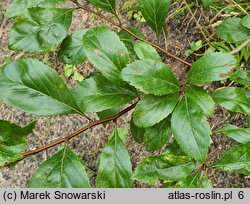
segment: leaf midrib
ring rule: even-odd
[[[200,150],[199,145],[197,141],[197,139],[195,135],[196,135],[195,132],[197,132],[200,137],[200,135],[193,127],[191,120],[191,116],[190,111],[188,105],[188,101],[186,97],[185,100],[185,104],[187,112],[188,122],[190,126],[191,131],[194,139],[196,143],[197,148],[199,152],[200,156],[202,156],[202,154]]]
[[[82,113],[75,108],[67,104],[63,101],[56,99],[51,96],[44,93],[39,90],[37,90],[33,88],[19,82],[18,82],[11,80],[4,75],[2,73],[0,76],[1,76],[8,81],[13,82],[11,83],[17,84],[23,86],[27,88],[27,87],[32,90],[41,94],[42,95],[47,97],[58,103],[59,102],[65,106],[69,108],[79,114],[82,115]]]
[[[205,107],[208,113],[210,112],[209,109],[208,109],[206,104],[204,104],[202,98],[198,95],[200,94],[197,94],[195,90],[189,85],[187,85],[192,91],[199,100],[203,106],[204,107]]]

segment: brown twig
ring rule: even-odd
[[[86,126],[85,126],[74,132],[66,136],[55,140],[44,146],[37,148],[37,149],[22,153],[23,156],[25,157],[33,155],[60,144],[70,140],[75,137],[89,129],[93,127],[107,122],[114,121],[120,117],[134,108],[138,102],[138,101],[136,102],[120,112],[110,117],[106,118],[100,120],[92,121]]]
[[[121,22],[118,23],[107,17],[103,15],[102,14],[95,11],[80,4],[79,3],[77,0],[70,0],[74,3],[80,8],[99,17],[107,21],[116,27],[121,29],[125,31],[134,37],[138,40],[139,40],[148,44],[149,44],[162,52],[168,56],[178,61],[179,61],[188,66],[192,66],[192,64],[170,53],[166,50],[157,45],[146,40],[138,36],[129,30],[121,24]]]
[[[192,66],[192,64],[174,55],[170,53],[166,50],[157,45],[146,40],[141,38],[140,37],[136,35],[132,32],[126,28],[122,26],[120,28],[122,29],[137,39],[148,44],[149,44],[154,47],[161,51],[170,57],[175,59],[180,62],[182,62],[182,63],[187,65],[188,66]]]

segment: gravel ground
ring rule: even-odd
[[[34,132],[28,136],[29,145],[27,149],[33,149],[45,144],[54,139],[68,134],[87,124],[87,121],[77,115],[61,116],[43,118],[30,115],[14,109],[4,104],[0,100],[0,119],[9,120],[21,125],[25,125],[31,121],[37,120],[37,125]],[[33,156],[32,156],[18,163],[14,168],[10,169],[6,168],[0,169],[0,187],[4,188],[9,187],[26,187],[27,183],[39,165],[60,148],[58,146]],[[71,141],[70,144],[88,165],[95,170],[95,165],[96,159],[104,146],[108,136],[112,131],[113,125],[106,128],[100,125],[87,131]],[[200,38],[199,32],[189,15],[184,15],[175,20],[171,19],[168,24],[168,34],[167,38],[168,46],[168,50],[174,54],[184,58],[183,52],[188,48],[189,43]],[[7,34],[10,28],[11,21],[3,17],[3,13],[6,7],[11,1],[6,0],[0,1],[0,33],[0,64],[4,63],[8,58],[17,59],[25,57],[22,53],[9,51],[7,47]],[[223,173],[209,169],[208,172],[209,178],[213,180],[216,187],[250,187],[250,180],[241,175]],[[71,28],[71,32],[76,29],[91,27],[99,25],[107,25],[105,22],[87,13],[75,11],[73,21]],[[223,153],[227,149],[234,144],[231,140],[223,136],[215,136],[210,150],[211,154],[209,162],[215,162]],[[127,141],[128,149],[132,159],[133,167],[137,165],[143,157],[152,154],[152,152],[148,152],[143,146],[136,143],[132,139],[130,134]],[[218,108],[214,117],[210,119],[211,126],[223,125],[224,123],[231,122],[240,126],[244,126],[244,118],[240,116],[236,116],[229,120],[225,120],[226,116],[226,111]],[[138,24],[135,20],[127,21],[123,11],[121,11],[124,23],[128,23],[141,29],[150,41],[157,42],[154,33],[144,24]],[[182,80],[186,73],[186,67],[178,62],[164,57],[165,61],[174,71],[177,77]],[[62,75],[63,65],[57,61],[54,52],[49,57],[51,65]],[[85,77],[92,69],[91,65],[87,63],[76,67]],[[123,127],[128,126],[131,115],[130,112],[118,120],[118,126]],[[135,181],[134,187],[150,187]],[[71,78],[66,81],[72,87],[76,82]],[[206,21],[208,17],[205,14],[200,18]],[[171,11],[172,13],[179,4],[175,4]],[[90,118],[96,118],[96,115],[90,114]],[[195,60],[196,57],[192,56],[189,61]],[[119,0],[120,5],[125,1]],[[63,6],[68,6],[73,4],[66,4]],[[90,181],[94,184],[94,178]]]

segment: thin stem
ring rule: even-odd
[[[229,53],[230,54],[234,55],[237,54],[244,48],[250,44],[250,38],[248,38],[248,39],[244,41],[241,45],[236,48]]]
[[[209,45],[213,47],[213,46],[210,41],[207,37],[205,33],[200,25],[191,9],[186,1],[187,0],[184,0],[185,5],[186,5],[189,12],[193,18],[197,26],[201,32],[204,38]]]
[[[157,45],[160,45],[160,35],[158,33],[157,38]]]
[[[97,12],[91,9],[80,4],[79,3],[77,0],[70,0],[74,3],[80,8],[99,17],[107,21],[117,27],[119,27],[119,23],[116,22],[100,13]]]
[[[119,23],[119,25],[122,25],[122,22],[118,14],[116,12],[115,15]]]
[[[46,145],[38,148],[37,149],[22,153],[23,156],[25,157],[33,155],[43,151],[60,144],[68,141],[82,133],[91,128],[98,125],[108,122],[117,120],[120,117],[134,108],[138,102],[138,101],[136,102],[120,112],[110,117],[106,118],[100,120],[92,121],[86,126],[85,126],[74,132],[64,137],[57,139]]]
[[[172,14],[171,14],[166,18],[169,19],[174,18],[176,16],[180,13],[186,10],[187,9],[187,5],[183,6],[184,2],[182,2],[179,8],[175,10]],[[196,4],[193,2],[191,3],[188,4],[188,5],[190,8],[194,6]]]
[[[231,2],[237,7],[244,13],[245,13],[247,16],[248,12],[236,2],[233,0],[228,1]]]
[[[92,119],[85,114],[84,113],[82,114],[87,120],[92,121]]]
[[[167,50],[168,45],[167,38],[167,33],[164,29],[163,32],[163,33],[165,44],[165,49]]]
[[[96,170],[93,168],[89,166],[85,166],[94,173],[96,173]]]
[[[191,64],[188,62],[187,62],[184,60],[170,53],[166,50],[157,45],[154,44],[136,35],[132,32],[126,28],[122,26],[120,28],[122,29],[137,39],[151,45],[152,46],[156,48],[164,53],[170,57],[171,57],[177,60],[178,61],[183,62],[181,63],[185,64],[189,66],[192,66],[192,64]]]
[[[214,22],[221,13],[229,8],[234,7],[238,7],[235,5],[230,5],[228,6],[223,8],[219,11],[217,13],[210,21],[209,24],[210,25]]]
[[[99,17],[114,25],[116,27],[121,29],[125,31],[134,37],[138,40],[139,40],[148,44],[149,44],[162,52],[168,56],[187,65],[187,66],[191,66],[193,65],[180,58],[170,53],[166,50],[157,45],[146,40],[138,36],[129,30],[124,26],[121,23],[121,22],[118,23],[107,17],[103,15],[102,14],[95,11],[82,5],[77,2],[77,0],[70,0],[74,3],[80,8]]]

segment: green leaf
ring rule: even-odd
[[[136,41],[136,38],[132,35],[131,35],[127,32],[125,30],[121,30],[118,34],[121,39],[124,43],[127,42],[132,42],[130,43],[134,44],[132,43]],[[139,37],[143,39],[146,39],[143,33],[141,32],[143,31],[138,30],[138,29],[131,26],[128,26],[127,29]]]
[[[250,29],[250,14],[246,15],[242,20],[242,25],[247,28]]]
[[[145,60],[139,60],[127,65],[127,67],[122,70],[122,78],[138,89],[142,91],[147,94],[152,94],[161,96],[162,95],[166,95],[172,93],[178,92],[180,88],[179,84],[173,73],[169,67],[165,64],[163,63],[147,59]]]
[[[139,59],[151,59],[156,61],[160,61],[160,62],[162,61],[161,58],[156,50],[150,45],[144,42],[138,41],[137,40],[134,44],[134,49]]]
[[[121,106],[128,103],[133,100],[137,96],[134,92],[129,89],[129,86],[122,87],[109,81],[99,73],[95,73],[93,76],[81,82],[74,90],[75,96],[79,106],[83,112],[100,112],[104,110]]]
[[[127,48],[130,54],[130,56],[133,62],[134,61],[138,59],[134,50],[134,43],[136,40],[134,37],[125,31],[123,30],[121,30],[118,34],[121,40],[125,45]],[[127,27],[127,29],[138,36],[143,39],[145,39],[145,37],[141,31],[133,27]]]
[[[168,14],[169,9],[171,1],[169,0],[139,0],[139,5],[141,13],[142,11],[143,16],[150,27],[159,35],[159,34],[162,30],[164,25],[164,21],[165,21]]]
[[[119,107],[115,107],[117,108],[111,108],[106,110],[100,111],[102,112],[97,112],[97,114],[100,120],[101,119],[102,119],[113,116],[114,115],[117,113],[118,113],[119,109]],[[107,124],[108,123],[103,123],[104,128]]]
[[[120,128],[116,128],[117,132],[117,135],[121,138],[124,143],[125,144],[128,134],[129,128],[127,127],[124,127]],[[111,135],[109,139],[113,138],[112,137],[112,135]]]
[[[67,79],[73,74],[76,69],[77,68],[73,65],[71,65],[65,64],[64,67],[64,75]]]
[[[29,188],[90,188],[90,186],[86,171],[85,172],[85,167],[79,156],[75,154],[72,150],[66,147],[55,154],[43,163],[42,163],[38,169],[33,175],[28,185]]]
[[[247,127],[250,128],[250,116],[247,116]]]
[[[242,84],[246,86],[250,86],[250,70],[237,69],[235,72],[231,73],[230,78],[234,81],[238,83]]]
[[[177,156],[186,156],[186,155],[182,150],[176,141],[175,139],[172,143],[167,146],[163,153],[176,155]]]
[[[86,59],[85,52],[84,53],[83,38],[84,34],[89,30],[85,29],[83,30],[78,30],[76,31],[66,38],[64,40],[61,45],[60,49],[58,53],[58,59],[64,63],[67,64],[72,64],[74,65],[83,63]]]
[[[247,98],[245,92],[243,88],[233,87],[225,87],[227,88],[222,88],[215,91],[211,94],[211,95],[216,103],[217,103],[228,110],[234,112],[238,112],[249,115],[250,113],[250,99]]]
[[[177,188],[213,188],[213,184],[211,180],[210,180],[199,171],[194,173],[193,173],[183,180],[179,181],[175,186]]]
[[[191,172],[195,166],[194,162],[193,162],[192,158],[185,156],[176,156],[169,154],[160,154],[162,155],[151,156],[143,159],[139,165],[138,165],[132,178],[139,181],[152,185],[156,185],[157,179],[166,180],[176,181],[181,180],[187,177]]]
[[[128,135],[128,130],[130,130],[126,127],[124,128],[116,128],[115,131],[117,131],[116,134],[119,135],[119,136],[124,143],[125,143]],[[100,163],[101,155],[98,155],[96,162],[96,166],[99,168]],[[113,135],[113,134],[109,136],[108,140],[112,139]]]
[[[85,79],[84,78],[76,69],[73,76],[73,78],[74,80],[80,82],[81,82]]]
[[[244,62],[245,60],[246,64],[250,58],[250,44],[247,45],[247,46],[242,49],[238,56],[240,57],[237,59],[241,61],[239,62]]]
[[[146,130],[144,136],[144,143],[148,151],[155,151],[161,149],[167,142],[172,133],[171,128],[170,118],[166,118],[166,119],[155,125],[147,129]]]
[[[178,105],[174,111],[171,120],[172,130],[174,134],[175,138],[180,146],[186,154],[192,157],[196,160],[200,162],[204,163],[206,159],[210,142],[210,127],[205,115],[202,109],[193,101],[185,97]]]
[[[141,11],[137,11],[137,12],[133,14],[134,13],[132,13],[134,20],[135,18],[138,22],[142,23],[146,22],[146,21],[143,16]]]
[[[9,37],[9,48],[15,50],[20,50],[26,52],[40,52],[50,50],[60,43],[67,35],[67,33],[71,24],[72,16],[72,9],[47,8],[33,7],[35,8],[29,8],[28,11],[19,17],[17,19],[13,25]]]
[[[242,24],[242,20],[241,18],[233,17],[225,20],[219,25],[216,31],[217,35],[222,39],[227,42],[235,43],[239,43],[245,40],[250,37],[250,30],[243,26]]]
[[[131,176],[132,174],[132,166],[130,161],[130,157],[127,150],[125,145],[117,129],[115,129],[111,137],[103,150],[101,155],[100,158],[100,163],[96,180],[96,186],[99,188],[131,188],[132,186]]]
[[[190,47],[192,49],[188,49],[185,51],[185,55],[188,56],[192,54],[194,52],[198,50],[202,47],[203,43],[202,40],[197,40],[199,41],[193,41],[191,42]]]
[[[126,64],[130,63],[130,59],[128,51],[124,44],[120,40],[118,35],[114,32],[105,27],[98,27],[88,31],[84,36],[83,42],[85,49],[85,53],[89,61],[108,79],[113,82],[118,83],[123,83],[120,74],[121,70],[126,66]]]
[[[23,155],[20,153],[23,152],[26,148],[26,143],[27,145],[26,139],[27,135],[29,135],[35,127],[36,123],[37,122],[33,122],[28,125],[24,127],[21,127],[8,121],[6,121],[0,120],[0,167],[2,167],[7,163],[12,163],[18,161],[18,160],[23,158]]]
[[[135,140],[135,141],[139,143],[143,143],[145,130],[144,128],[141,128],[135,125],[132,119],[130,123],[130,128],[132,136]]]
[[[25,112],[32,113],[38,115],[44,116],[48,116],[60,114],[71,114],[76,113],[81,114],[77,106],[73,96],[70,91],[66,86],[63,81],[58,75],[55,70],[45,65],[41,62],[37,60],[33,59],[25,59],[18,62],[13,62],[8,64],[1,69],[0,78],[0,98],[6,103],[12,106]]]
[[[217,163],[215,163],[212,167],[222,171],[237,173],[245,174],[246,175],[250,175],[250,142],[249,142],[245,144],[241,144],[233,147],[228,150]]]
[[[145,127],[150,127],[158,123],[169,116],[171,114],[175,107],[177,103],[179,94],[177,93],[173,94],[172,94],[164,96],[158,96],[148,95],[143,98],[137,105],[134,112],[133,113],[133,121],[136,126],[147,128]]]
[[[173,186],[178,182],[176,181],[163,181],[163,188],[173,188]]]
[[[250,89],[245,89],[245,94],[246,98],[250,100]]]
[[[186,51],[184,52],[185,56],[187,56],[191,55],[194,51],[190,49],[186,49],[188,50],[184,50]]]
[[[250,141],[250,128],[239,128],[235,126],[229,124],[224,127],[216,131],[215,133],[220,133],[225,135],[235,140],[240,143],[246,143]]]
[[[201,84],[208,83],[215,81],[218,81],[226,79],[229,77],[229,73],[235,66],[237,62],[235,58],[229,54],[217,52],[212,52],[206,54],[194,63],[188,73],[187,83],[197,84]]]
[[[121,40],[126,44],[126,41],[127,43],[128,41],[133,48],[133,42],[137,41],[136,40],[135,37],[130,34],[124,30],[121,30],[118,34]],[[138,36],[143,39],[146,39],[143,33],[139,30],[133,27],[130,26],[126,28],[134,34]]]
[[[212,4],[213,4],[215,0],[201,0],[204,7],[208,7]]]
[[[116,0],[86,0],[95,6],[99,8],[103,9],[116,15]]]
[[[13,0],[11,4],[9,6],[5,14],[9,18],[18,16],[27,11],[28,8],[40,6],[38,7],[52,7],[58,4],[64,3],[66,1],[64,0]]]
[[[109,108],[111,109],[107,109],[97,113],[97,114],[100,120],[101,119],[102,119],[115,115],[117,112],[118,114],[119,108]]]
[[[211,96],[203,89],[197,86],[192,85],[188,85],[186,88],[186,93],[187,97],[191,99],[197,104],[201,107],[205,114],[209,116],[214,114],[215,104]]]

